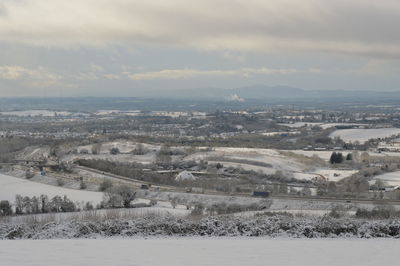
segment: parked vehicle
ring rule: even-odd
[[[204,190],[203,188],[193,187],[189,187],[191,188],[187,188],[186,191],[188,193],[197,193],[204,194]]]
[[[253,191],[253,197],[261,197],[265,198],[270,196],[270,192],[268,191]]]
[[[143,189],[148,190],[149,189],[149,185],[145,184],[142,184],[140,188]]]

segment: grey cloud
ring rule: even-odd
[[[0,17],[4,17],[7,16],[7,10],[3,3],[0,3]]]
[[[97,0],[28,0],[21,2],[6,1],[3,5],[8,9],[8,16],[0,18],[0,33],[3,42],[23,42],[36,45],[72,47],[70,46],[120,44],[124,45],[141,44],[183,47],[195,49],[254,52],[297,51],[318,51],[322,52],[377,56],[400,57],[400,36],[396,27],[400,24],[400,2],[395,0],[378,1],[374,0],[287,0],[273,1],[251,0],[204,0],[200,1],[188,0],[153,1]]]

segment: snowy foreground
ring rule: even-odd
[[[85,239],[75,240],[32,240],[0,241],[0,256],[2,265],[12,266],[19,265],[45,265],[130,265],[143,266],[152,265],[175,266],[200,265],[204,266],[211,265],[225,266],[244,265],[273,265],[298,266],[305,265],[309,266],[354,265],[361,265],[365,266],[372,265],[398,265],[398,258],[397,253],[400,248],[400,241],[391,239],[375,239],[371,240],[351,239],[292,239],[206,238],[156,239],[103,239],[89,240]]]

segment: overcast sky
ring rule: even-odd
[[[391,91],[400,89],[400,0],[179,0],[0,0],[0,96],[135,96],[169,90],[212,87],[233,88],[258,84],[271,85],[284,85],[308,89],[369,90]]]

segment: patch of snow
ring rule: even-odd
[[[277,170],[269,167],[267,167],[259,166],[250,164],[240,163],[231,162],[212,160],[207,161],[210,163],[216,164],[219,163],[223,165],[225,167],[235,167],[233,168],[240,167],[244,169],[244,170],[251,171],[251,170],[254,171],[258,172],[260,171],[265,174],[274,174],[276,171]]]
[[[35,116],[54,117],[57,113],[57,116],[67,116],[72,114],[71,112],[63,111],[42,110],[41,110],[25,110],[21,111],[14,111],[4,112],[0,112],[0,114],[4,115],[13,116],[25,117],[30,116]]]
[[[319,122],[296,122],[294,123],[281,123],[278,125],[285,126],[294,128],[298,128],[306,126],[308,127],[319,126],[323,124]]]
[[[332,133],[330,135],[331,138],[339,137],[346,142],[351,142],[360,141],[358,142],[363,143],[371,139],[382,138],[389,137],[393,135],[397,135],[400,134],[400,128],[377,128],[375,129],[344,129],[336,130]]]
[[[374,179],[375,180],[379,179],[385,182],[390,186],[400,186],[400,171],[396,171],[394,172],[386,173],[381,175],[375,176]]]
[[[350,176],[357,172],[357,170],[350,170],[332,169],[319,169],[313,172],[320,175],[321,175],[328,179],[330,181],[334,181],[336,182],[342,179]]]
[[[251,161],[255,162],[255,166],[258,166],[257,163],[265,163],[271,165],[271,169],[274,171],[279,170],[291,171],[300,172],[309,167],[292,158],[282,155],[278,150],[272,149],[243,148],[218,147],[214,151],[206,152],[198,152],[185,157],[185,160],[202,160],[210,158],[215,161],[219,161],[224,164],[225,164],[223,159],[226,158],[228,162],[234,164],[234,165],[243,164],[243,168],[247,167],[246,165],[251,165]],[[229,158],[236,161],[229,162]],[[239,160],[244,160],[244,162],[235,162]],[[266,171],[270,174],[271,170]]]
[[[7,200],[13,203],[17,194],[20,194],[22,196],[27,196],[31,197],[35,196],[39,196],[43,194],[48,196],[51,198],[58,195],[61,196],[65,195],[73,201],[83,202],[91,202],[94,204],[100,203],[103,197],[103,193],[97,192],[93,192],[81,190],[70,189],[66,188],[53,186],[45,184],[35,182],[28,180],[1,174],[0,175],[0,200]]]

